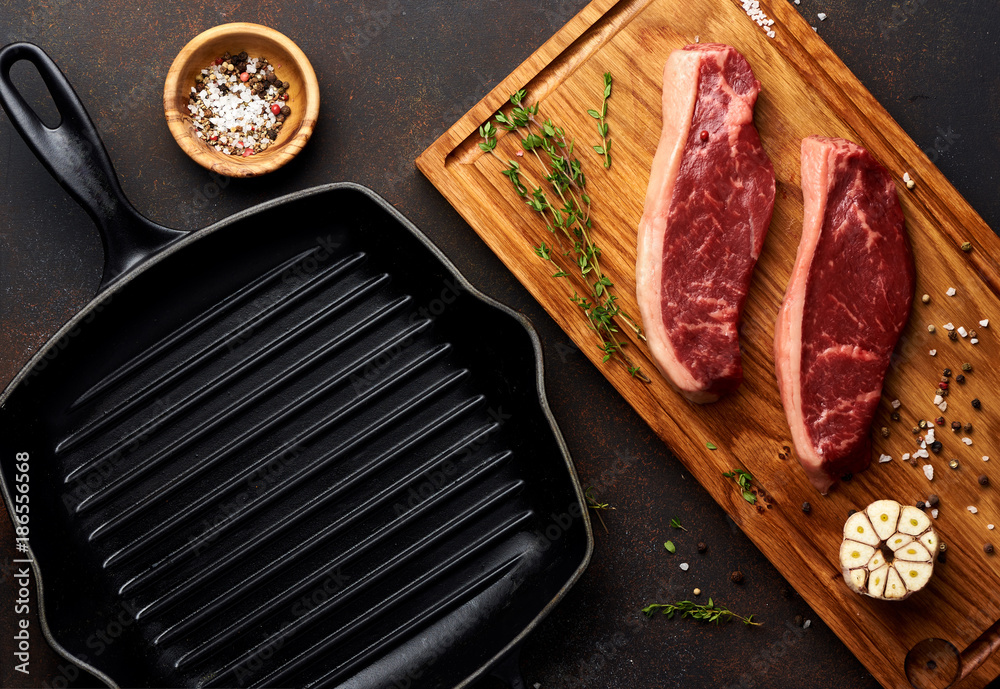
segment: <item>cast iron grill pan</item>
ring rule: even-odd
[[[14,453],[31,452],[32,552],[44,582],[44,610],[51,636],[66,652],[124,686],[454,687],[481,673],[518,639],[579,574],[590,554],[590,536],[572,469],[540,393],[537,341],[517,318],[472,290],[414,228],[372,193],[354,185],[334,185],[284,198],[185,237],[144,220],[125,201],[96,133],[56,66],[36,47],[17,43],[0,53],[0,95],[12,120],[49,169],[99,222],[108,252],[105,283],[99,296],[43,349],[8,389],[1,409],[4,495],[8,500]],[[27,58],[39,68],[64,118],[59,128],[41,131],[8,80],[11,63]],[[93,140],[83,155],[49,147],[54,134]]]

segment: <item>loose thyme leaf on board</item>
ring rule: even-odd
[[[609,128],[606,121],[608,110],[608,101],[611,95],[612,87],[612,77],[609,71],[604,74],[604,85],[602,105],[600,111],[593,109],[588,109],[587,112],[591,117],[598,120],[597,128],[602,141],[601,145],[595,145],[591,148],[599,155],[604,156],[604,169],[610,169],[612,162],[610,153],[611,143],[609,136]]]

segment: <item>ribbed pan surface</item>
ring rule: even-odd
[[[36,483],[60,508],[36,538],[42,573],[53,562],[55,598],[91,597],[74,603],[97,630],[117,612],[123,631],[89,660],[120,682],[209,687],[452,686],[512,639],[560,589],[584,560],[585,528],[572,515],[550,548],[544,529],[577,502],[570,475],[536,397],[533,354],[525,331],[514,319],[468,294],[404,228],[364,194],[343,190],[325,193],[327,203],[356,205],[344,223],[320,220],[322,202],[314,196],[242,221],[170,256],[156,271],[183,285],[171,299],[156,287],[162,275],[127,283],[48,366],[29,379],[22,411],[14,394],[3,413],[31,430],[34,463],[51,462],[51,484]],[[312,225],[261,255],[260,244],[276,243],[259,230],[280,214]],[[63,624],[54,612],[53,634],[71,650],[92,638],[78,620]],[[223,260],[208,260],[243,228],[248,245],[228,249]],[[67,557],[81,576],[75,592]]]

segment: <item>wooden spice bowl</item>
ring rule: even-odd
[[[254,23],[229,23],[206,30],[187,43],[174,60],[167,74],[164,89],[164,109],[168,126],[177,143],[193,160],[207,169],[228,177],[253,177],[276,170],[291,160],[305,145],[311,135],[318,117],[320,99],[318,81],[309,60],[293,41],[278,31]],[[278,78],[289,83],[287,104],[291,110],[276,139],[266,150],[247,157],[221,153],[197,136],[188,107],[190,94],[196,75],[228,51],[235,54],[245,51],[252,57],[263,56],[273,65]]]

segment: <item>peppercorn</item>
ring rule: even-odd
[[[890,434],[889,429],[886,427],[881,427],[880,432],[883,438],[888,438]]]
[[[932,334],[936,332],[936,326],[930,323],[927,327],[928,332]]]
[[[918,427],[921,429],[925,429],[927,426],[927,421],[922,419],[918,421]]]
[[[988,554],[992,554],[994,551],[994,546],[990,543],[986,543],[983,547],[984,552]]]
[[[964,384],[966,380],[965,376],[963,374],[959,374],[955,379],[959,384]]]
[[[974,330],[970,330],[968,334],[969,334],[969,337],[974,339],[978,336],[976,331]]]
[[[707,548],[707,545],[703,542],[699,542],[697,545],[697,549],[698,553],[702,553],[706,552]]]
[[[276,122],[280,125],[281,124],[285,121],[285,117],[286,116],[278,114],[276,118]]]
[[[928,503],[931,507],[935,507],[939,505],[940,500],[938,494],[933,494],[928,497]]]
[[[968,433],[972,432],[973,428],[972,424],[968,422],[966,422],[963,426],[963,430]]]
[[[857,513],[857,510],[853,509],[850,509],[848,512],[848,517],[852,516]]]
[[[957,332],[953,330],[954,331],[949,331],[948,338],[953,341],[957,341],[959,337]]]
[[[289,95],[286,91],[286,93],[284,93],[280,96],[281,100],[286,101],[290,100],[289,99]]]
[[[276,78],[276,77],[273,71],[272,72],[268,72],[265,78],[268,82],[273,84],[275,82]]]
[[[979,485],[984,486],[989,486],[989,478],[986,474],[982,474],[977,478]]]
[[[943,444],[939,441],[933,441],[930,446],[931,450],[936,454],[940,453]]]
[[[272,141],[276,139],[278,134],[277,130],[272,128],[267,130],[267,137]]]
[[[926,505],[924,501],[917,501],[915,505],[917,508],[922,510],[925,509]]]
[[[803,513],[809,514],[811,511],[811,504],[808,502],[804,502],[802,505],[801,510],[802,508]]]
[[[804,624],[804,619],[802,615],[796,615],[793,620],[795,626],[800,627]]]
[[[945,368],[943,371],[942,375],[947,378],[951,376],[952,372],[950,368]]]
[[[966,241],[968,242],[964,242],[961,246],[962,251],[967,253],[971,252],[973,247],[972,246],[971,242]]]
[[[979,399],[978,398],[974,398],[971,402],[972,407],[977,410],[981,408],[981,403]]]
[[[942,426],[945,424],[945,420],[943,416],[940,416],[935,419],[935,423],[940,426]]]
[[[890,414],[890,418],[894,421],[900,421],[901,418],[899,413],[897,412],[893,412]]]
[[[284,80],[281,84],[282,88],[286,89],[286,90],[290,88],[290,86],[289,82],[285,81]]]
[[[930,303],[931,299],[930,295],[926,293],[922,295],[921,300],[924,304],[926,304]]]
[[[286,105],[281,107],[281,114],[287,118],[291,113],[291,110],[289,106]]]
[[[947,390],[949,386],[948,382],[939,382],[938,387],[942,390]]]
[[[967,363],[963,363],[961,367],[963,371],[967,373],[972,371],[972,367],[971,363],[965,362]]]
[[[735,570],[737,571],[732,572],[731,577],[730,576],[732,582],[738,584],[743,582],[743,574],[739,570]]]
[[[958,469],[960,465],[957,459],[953,459],[948,462],[950,468],[954,470]]]
[[[953,421],[951,424],[951,428],[953,432],[957,432],[962,429],[962,425],[961,423],[957,421]]]
[[[914,435],[919,434],[920,430],[920,428],[916,426],[911,429]]]

